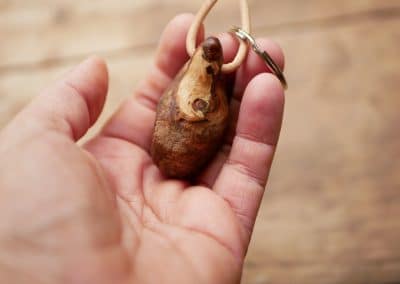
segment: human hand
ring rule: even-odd
[[[75,143],[97,119],[102,110],[108,87],[108,76],[105,64],[98,58],[88,59],[36,98],[0,133],[0,283],[9,283],[235,283],[239,282],[245,256],[273,157],[280,130],[284,103],[283,91],[279,81],[273,75],[265,73],[266,67],[256,55],[250,54],[237,74],[234,90],[234,98],[231,102],[232,122],[239,116],[237,124],[232,124],[226,143],[213,161],[193,185],[183,181],[165,179],[152,162],[148,152],[151,140],[157,101],[174,76],[186,61],[185,36],[193,16],[181,15],[174,19],[167,27],[162,37],[153,69],[134,95],[123,104],[97,136],[81,147]],[[234,39],[226,35],[221,38],[227,62],[233,58],[238,44]],[[260,43],[282,67],[283,57],[280,48],[264,38]]]

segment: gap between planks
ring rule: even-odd
[[[379,21],[400,17],[400,7],[389,7],[391,8],[386,8],[363,11],[353,13],[343,14],[322,19],[316,19],[310,20],[289,22],[275,25],[257,26],[253,27],[254,31],[261,31],[276,35],[286,35],[301,32],[305,33],[317,30],[323,30],[336,27],[347,26],[370,20]],[[28,71],[28,72],[40,69],[51,68],[58,65],[66,64],[80,60],[90,55],[91,54],[83,53],[63,57],[49,58],[37,62],[16,64],[0,66],[0,76],[9,73]],[[100,51],[99,53],[103,56],[110,58],[117,58],[133,52],[142,52],[154,48],[157,44],[157,40],[156,40],[145,43],[132,45],[117,49],[112,50]]]

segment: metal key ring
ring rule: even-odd
[[[267,52],[261,49],[257,44],[255,40],[250,34],[238,27],[234,27],[229,31],[235,34],[238,38],[249,43],[251,46],[254,52],[261,57],[266,64],[277,77],[279,79],[285,90],[288,88],[288,85],[284,75],[282,71]]]

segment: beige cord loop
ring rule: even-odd
[[[186,48],[189,55],[192,57],[196,49],[196,43],[197,35],[201,25],[207,16],[218,0],[206,0],[202,6],[197,14],[193,23],[188,32],[186,40]],[[237,55],[231,63],[225,64],[222,67],[222,73],[229,73],[233,72],[238,69],[243,62],[247,54],[248,49],[248,45],[246,41],[240,39],[240,46]],[[242,26],[241,29],[246,32],[250,34],[251,32],[250,16],[248,3],[247,0],[240,0],[240,6]]]

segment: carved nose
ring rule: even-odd
[[[223,56],[223,53],[221,44],[218,38],[214,37],[209,37],[204,41],[202,45],[204,57],[205,60],[209,61],[209,62],[222,60]]]

